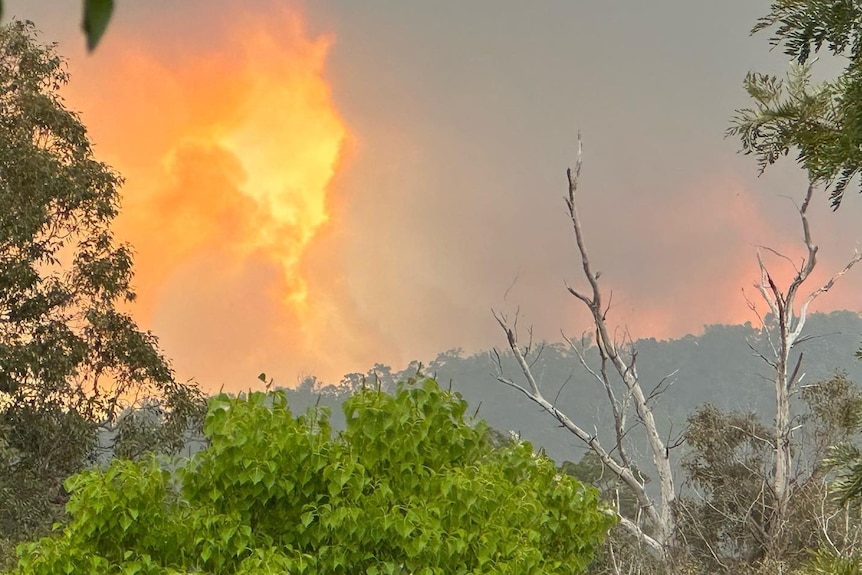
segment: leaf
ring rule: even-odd
[[[265,372],[261,372],[258,376],[258,379],[263,382],[265,383],[266,381],[266,376]]]
[[[307,511],[301,515],[300,520],[302,525],[307,528],[313,521],[315,517],[314,511]]]
[[[87,38],[87,44],[88,50],[92,52],[96,47],[101,39],[110,21],[114,5],[113,0],[85,0],[84,9],[84,14],[82,26]]]
[[[259,484],[264,480],[265,474],[263,470],[259,467],[255,467],[249,475],[251,479],[254,484]]]
[[[165,505],[172,476],[154,457],[147,462],[114,462],[106,469],[93,469],[68,482],[75,487],[65,536],[42,540],[26,552],[45,568],[27,568],[22,574],[108,572],[101,557],[98,568],[89,566],[90,546],[76,547],[96,535],[105,546],[116,550],[117,573],[160,573],[153,556],[179,556],[182,563],[175,572],[288,573],[350,572],[382,575],[460,573],[467,562],[478,572],[558,574],[583,571],[616,516],[598,507],[598,495],[569,476],[559,476],[555,465],[523,442],[493,453],[483,442],[469,462],[453,461],[449,449],[477,437],[477,430],[466,424],[452,396],[430,388],[394,398],[368,396],[357,403],[355,428],[335,438],[318,436],[287,411],[272,410],[260,396],[215,399],[209,407],[222,418],[212,445],[179,471],[183,490],[170,493],[173,505]],[[386,441],[365,442],[363,427],[395,430]],[[413,430],[418,436],[409,442],[398,441],[398,435]],[[307,549],[320,559],[299,552],[295,549]],[[369,458],[378,463],[373,471],[367,464]],[[445,434],[435,429],[448,421]],[[149,534],[164,530],[166,537]],[[374,487],[360,490],[362,482]],[[405,412],[410,418],[398,424]]]

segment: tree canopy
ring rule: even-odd
[[[751,33],[772,30],[770,45],[781,48],[794,60],[785,80],[771,74],[749,73],[743,83],[753,102],[753,106],[738,110],[728,134],[740,138],[743,152],[757,157],[761,172],[794,148],[797,152],[797,161],[807,171],[811,182],[831,189],[830,197],[834,210],[840,206],[846,189],[862,169],[862,4],[854,1],[810,0],[777,0],[772,2],[769,14],[759,19]],[[811,84],[812,57],[823,51],[845,58],[846,66],[836,79],[816,85]]]
[[[102,424],[112,424],[135,397],[150,397],[162,403],[164,418],[158,435],[164,447],[176,447],[189,422],[202,415],[203,403],[195,386],[177,382],[152,333],[141,330],[122,308],[134,300],[131,246],[116,242],[110,225],[119,212],[120,175],[95,158],[81,118],[66,108],[58,91],[70,80],[63,61],[52,46],[38,43],[33,23],[14,21],[0,28],[0,507],[4,511],[0,527],[0,537],[32,533],[50,526],[58,508],[49,502],[63,497],[61,483],[69,474],[81,469],[95,454],[97,431]]]
[[[586,567],[614,520],[614,513],[600,504],[597,491],[558,471],[550,459],[534,454],[529,443],[515,442],[497,449],[490,447],[486,425],[465,420],[466,402],[457,395],[440,389],[434,380],[422,379],[414,384],[401,384],[394,396],[370,388],[357,392],[343,404],[347,428],[333,437],[326,409],[315,409],[295,418],[282,392],[254,392],[245,397],[217,396],[211,400],[204,430],[211,445],[172,471],[153,457],[137,462],[115,460],[107,469],[91,469],[68,480],[70,523],[60,532],[19,548],[17,574],[100,573],[110,568],[126,573],[181,573],[201,571],[224,573],[422,573],[426,574],[507,573],[578,573]]]

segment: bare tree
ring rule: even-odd
[[[757,258],[761,278],[755,286],[770,310],[770,322],[758,314],[768,346],[767,352],[750,347],[769,366],[773,374],[776,409],[772,440],[774,452],[772,477],[769,486],[772,492],[775,507],[767,527],[768,544],[767,552],[775,559],[783,552],[783,532],[787,525],[790,499],[795,485],[793,474],[794,445],[793,438],[794,427],[791,417],[791,397],[797,392],[802,374],[801,370],[803,354],[799,353],[794,361],[792,355],[799,345],[811,338],[803,334],[809,306],[817,297],[831,289],[835,282],[862,259],[862,253],[857,249],[846,265],[819,287],[808,293],[796,309],[800,292],[816,267],[818,247],[812,240],[807,212],[815,185],[809,184],[802,204],[798,207],[804,244],[807,252],[798,266],[788,257],[769,248],[758,249]],[[785,292],[778,288],[761,255],[764,249],[792,264],[794,273]],[[749,300],[749,308],[757,314],[755,304]]]
[[[588,308],[593,320],[596,346],[600,357],[599,368],[592,368],[586,360],[584,348],[567,339],[583,366],[605,389],[614,421],[615,436],[609,447],[602,444],[596,433],[591,433],[569,417],[544,395],[533,373],[531,361],[532,340],[525,346],[519,343],[517,314],[511,322],[504,313],[493,313],[506,335],[509,347],[521,371],[526,384],[519,383],[504,374],[500,353],[494,349],[497,380],[520,391],[554,417],[598,456],[604,465],[635,495],[640,507],[636,517],[620,516],[621,526],[637,538],[656,559],[669,563],[673,556],[676,527],[674,508],[676,493],[669,453],[679,442],[670,444],[663,439],[658,430],[652,408],[652,401],[666,386],[669,380],[665,378],[648,394],[644,393],[637,371],[637,353],[627,333],[613,333],[607,323],[608,306],[604,302],[599,282],[600,273],[593,270],[587,250],[577,207],[578,184],[582,162],[582,142],[579,134],[576,168],[567,170],[568,194],[565,199],[581,261],[581,266],[589,287],[587,291],[580,291],[567,284],[568,291]],[[632,411],[647,440],[653,468],[658,481],[659,495],[657,499],[646,490],[645,481],[635,466],[626,447],[626,435],[631,431],[626,419]],[[615,377],[622,381],[623,387],[615,389]]]
[[[677,495],[670,453],[682,440],[663,439],[657,427],[653,411],[654,400],[665,389],[672,374],[658,382],[648,394],[644,392],[637,368],[637,352],[627,332],[612,332],[607,323],[609,305],[604,303],[598,272],[594,272],[586,246],[576,201],[582,160],[582,143],[579,135],[577,162],[574,170],[567,170],[569,188],[566,203],[588,289],[583,292],[567,284],[566,289],[587,307],[592,317],[595,344],[600,359],[595,368],[587,362],[584,339],[579,345],[566,338],[584,368],[605,390],[614,425],[614,436],[612,442],[602,443],[597,434],[572,419],[545,396],[532,370],[540,350],[533,349],[532,336],[525,346],[519,340],[518,315],[511,320],[504,314],[495,312],[494,316],[505,333],[510,350],[523,376],[521,384],[505,374],[501,354],[494,350],[497,380],[518,390],[558,420],[562,426],[579,438],[634,495],[639,505],[636,516],[620,516],[621,526],[632,535],[656,558],[670,565],[682,543],[678,533],[679,523],[675,502]],[[802,354],[795,355],[797,347],[812,337],[803,334],[809,307],[816,298],[827,291],[862,258],[858,248],[847,264],[824,283],[803,297],[800,293],[816,267],[818,246],[812,240],[807,211],[815,188],[812,183],[798,209],[806,254],[798,265],[791,259],[770,248],[760,248],[756,255],[761,278],[755,285],[769,309],[770,317],[761,317],[754,302],[747,303],[762,321],[765,349],[750,348],[770,366],[775,393],[776,417],[768,440],[773,454],[769,476],[764,478],[768,496],[763,498],[763,522],[759,529],[768,558],[779,559],[784,551],[792,511],[789,503],[800,478],[794,474],[794,421],[791,417],[791,398],[798,390],[801,377]],[[646,490],[644,480],[629,454],[626,439],[635,427],[644,435],[658,485],[658,497]],[[785,292],[778,287],[763,258],[764,250],[792,264],[794,273]],[[636,418],[633,426],[627,422],[632,412]]]

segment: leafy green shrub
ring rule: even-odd
[[[534,454],[529,443],[517,443],[498,449],[490,448],[486,424],[469,425],[464,418],[466,404],[458,395],[442,391],[432,379],[415,386],[400,385],[395,395],[362,389],[344,404],[347,428],[333,438],[326,411],[312,411],[294,418],[282,393],[251,393],[246,399],[220,395],[211,400],[204,429],[211,445],[171,473],[153,457],[140,461],[114,461],[107,469],[86,471],[68,480],[70,524],[54,535],[19,547],[18,575],[113,573],[160,574],[198,572],[247,574],[286,573],[368,574],[571,573],[584,570],[616,517],[600,504],[596,490],[556,471],[553,461]]]

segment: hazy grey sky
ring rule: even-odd
[[[741,85],[747,69],[784,72],[785,56],[768,52],[767,36],[749,37],[748,30],[768,4],[747,2],[395,2],[327,3],[311,20],[338,34],[329,67],[337,104],[364,145],[350,182],[367,182],[353,198],[358,212],[369,193],[392,198],[399,217],[376,236],[358,236],[346,265],[365,265],[377,242],[389,237],[399,248],[390,257],[405,263],[386,265],[399,306],[389,306],[392,297],[364,298],[375,316],[405,327],[424,323],[439,347],[458,340],[487,345],[500,342],[487,308],[498,304],[516,273],[520,279],[508,296],[550,338],[563,326],[576,330],[578,305],[563,292],[563,279],[577,280],[571,234],[564,215],[565,168],[573,162],[577,129],[585,140],[582,211],[595,263],[620,301],[618,310],[640,335],[650,336],[652,320],[663,335],[699,329],[703,324],[745,318],[748,312],[739,290],[753,281],[754,243],[786,247],[797,238],[793,205],[778,194],[800,197],[805,181],[790,164],[757,180],[754,160],[736,155],[737,141],[722,138],[735,108],[748,104]],[[820,202],[814,230],[823,248],[823,269],[833,268],[854,248],[862,204],[853,196],[838,215],[827,214],[825,199]],[[859,307],[859,277],[823,303]],[[409,316],[409,300],[418,304]]]
[[[323,72],[335,107],[349,133],[333,183],[331,230],[310,243],[301,263],[310,289],[335,310],[338,320],[303,344],[323,350],[317,357],[284,346],[278,338],[248,342],[247,332],[272,315],[264,308],[253,310],[259,276],[251,274],[235,284],[249,291],[231,308],[220,291],[210,307],[177,321],[174,310],[189,298],[164,288],[161,305],[143,321],[159,333],[179,372],[215,384],[248,385],[259,370],[289,384],[300,373],[336,374],[368,368],[374,360],[399,366],[453,347],[474,351],[505,343],[489,310],[519,308],[539,336],[558,340],[560,328],[576,334],[588,327],[578,303],[565,293],[564,280],[579,284],[574,247],[564,211],[565,169],[574,162],[578,129],[585,140],[580,206],[593,261],[614,296],[613,322],[630,326],[635,337],[667,337],[700,330],[704,324],[753,320],[740,291],[755,281],[754,246],[764,244],[798,256],[798,220],[788,196],[800,199],[806,182],[791,160],[757,180],[755,160],[736,154],[738,142],[722,137],[735,108],[748,105],[741,84],[748,69],[784,73],[786,57],[768,51],[767,35],[749,37],[748,31],[769,3],[737,0],[719,3],[686,1],[623,2],[478,0],[408,2],[378,0],[229,2],[212,0],[120,2],[104,43],[93,56],[85,57],[77,25],[79,2],[7,2],[7,13],[31,19],[70,56],[73,81],[85,84],[70,98],[89,124],[123,126],[130,114],[88,104],[117,90],[117,55],[144,49],[165,69],[192,56],[217,58],[227,32],[244,26],[238,15],[274,13],[286,6],[303,17],[309,38],[332,37]],[[812,221],[814,237],[821,245],[821,272],[839,269],[859,241],[862,199],[851,192],[837,215],[829,212],[825,193],[818,196]],[[824,297],[819,307],[860,310],[861,269]],[[113,153],[106,129],[93,127],[98,151],[121,170],[134,175],[133,160]],[[208,353],[199,345],[215,335],[229,352]],[[303,330],[302,316],[289,329]]]

